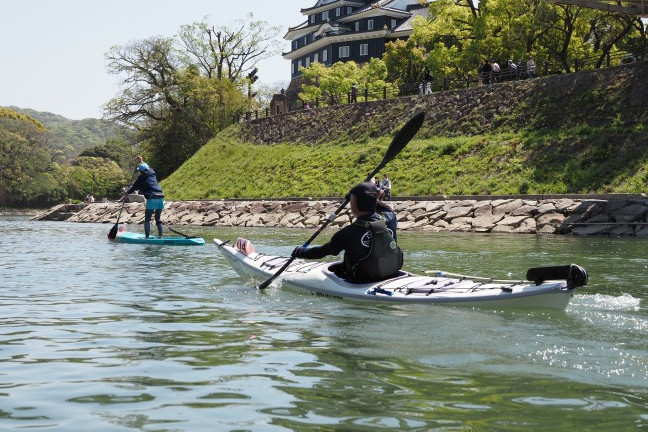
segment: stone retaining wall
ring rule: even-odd
[[[398,215],[399,230],[407,231],[548,234],[603,235],[648,237],[648,198],[638,195],[627,199],[583,199],[565,198],[531,199],[520,198],[478,199],[403,200],[389,202]],[[310,228],[320,226],[340,205],[340,201],[331,200],[311,201],[218,201],[168,202],[163,215],[164,222],[169,225]],[[121,203],[93,203],[72,214],[66,205],[59,206],[37,215],[34,220],[61,220],[60,214],[65,213],[67,221],[113,223],[117,220]],[[144,216],[144,203],[129,203],[124,205],[120,221],[124,223],[142,224]],[[330,226],[339,227],[347,224],[352,220],[348,206]]]
[[[342,135],[352,141],[391,135],[415,113],[426,110],[426,119],[416,139],[446,136],[472,136],[525,129],[559,130],[577,125],[597,128],[621,121],[627,126],[642,125],[648,121],[648,60],[620,66],[518,81],[510,81],[488,85],[399,98],[299,111],[248,121],[241,131],[241,140],[262,144],[289,142],[302,142],[311,145],[337,141]],[[582,109],[586,102],[588,109]]]

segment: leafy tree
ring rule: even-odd
[[[380,99],[382,96],[383,90],[385,86],[392,88],[391,84],[388,86],[386,81],[387,75],[387,66],[383,60],[377,58],[373,58],[361,67],[360,71],[359,84],[360,88],[365,88],[368,92],[369,100]]]
[[[556,5],[556,11],[562,18],[563,28],[554,27],[554,31],[559,35],[564,36],[561,48],[556,54],[564,71],[578,70],[585,68],[599,68],[606,64],[611,56],[618,52],[622,40],[636,31],[638,18],[623,15],[607,13],[589,9],[580,9],[572,6]]]
[[[209,24],[206,19],[192,24],[181,26],[178,37],[184,50],[185,59],[184,63],[197,66],[202,74],[208,78],[223,79],[228,79],[235,82],[241,82],[247,72],[255,67],[259,60],[271,57],[281,52],[281,46],[276,38],[280,31],[280,27],[269,26],[267,22],[259,20],[254,20],[254,16],[250,12],[244,20],[237,20],[231,25],[214,26]]]
[[[423,79],[424,74],[425,50],[421,47],[417,46],[416,42],[412,37],[406,41],[398,40],[386,44],[383,59],[387,73],[387,80],[398,85],[419,82]]]
[[[105,144],[93,147],[80,152],[79,157],[90,157],[101,158],[111,160],[118,164],[127,175],[133,171],[133,164],[138,151],[131,142],[122,136],[116,136],[107,139]]]
[[[324,64],[317,62],[312,62],[309,68],[301,68],[302,77],[306,84],[302,84],[302,90],[299,94],[300,99],[307,102],[313,102],[320,99],[324,105],[325,101],[322,100],[323,91],[320,86],[322,78],[328,74],[328,69]]]
[[[632,57],[627,57],[624,61],[643,60],[648,59],[648,22],[638,20],[634,20],[632,23],[634,30],[626,37],[618,42],[618,47],[623,50],[632,53]]]
[[[486,59],[495,59],[502,63],[508,59],[519,60],[533,56],[544,72],[569,72],[585,68],[600,67],[629,39],[645,38],[644,26],[638,18],[628,17],[570,5],[556,4],[539,0],[438,0],[431,3],[429,18],[416,20],[409,50],[421,47],[429,53],[425,62],[435,76],[463,78],[475,73],[476,67]],[[390,74],[396,69],[387,61]],[[407,55],[401,54],[400,59]]]
[[[148,39],[133,42],[129,45],[112,47],[107,55],[109,72],[118,75],[126,75],[122,82],[123,88],[121,94],[109,101],[105,107],[105,114],[108,119],[140,130],[147,127],[150,122],[164,121],[167,117],[169,111],[179,108],[180,101],[176,94],[176,73],[181,67],[180,54],[176,49],[172,38],[153,37]]]
[[[184,95],[184,108],[194,119],[192,124],[196,130],[202,130],[202,134],[205,139],[209,139],[214,133],[223,129],[247,110],[249,102],[233,80],[227,79],[212,79],[201,75],[192,67],[178,74],[179,93]]]
[[[345,102],[353,84],[359,82],[360,78],[360,71],[358,65],[352,61],[346,62],[338,62],[329,67],[326,74],[321,78],[320,85],[323,92],[329,97],[331,105],[336,105]]]
[[[92,193],[96,196],[119,196],[120,190],[127,181],[122,169],[113,161],[108,159],[92,157],[80,157],[75,160],[73,164],[63,169],[64,177],[64,187],[69,198],[82,200],[88,193]]]
[[[358,86],[360,92],[367,88],[370,99],[381,98],[383,89],[386,85],[387,67],[381,59],[375,58],[361,66],[352,61],[344,62],[338,62],[329,67],[317,62],[311,64],[309,68],[302,68],[301,71],[306,83],[302,85],[302,91],[298,94],[303,101],[314,101],[318,99],[325,105],[327,101],[333,105],[345,103],[354,83]]]
[[[168,176],[218,132],[233,122],[251,107],[253,102],[246,95],[250,82],[242,77],[260,60],[275,53],[277,29],[248,15],[248,19],[237,21],[234,27],[222,26],[211,26],[205,21],[182,26],[177,37],[171,38],[156,37],[134,42],[126,46],[113,47],[107,55],[109,71],[123,76],[123,91],[106,105],[106,116],[110,119],[137,129],[142,146],[161,179]]]
[[[143,145],[144,152],[149,158],[149,163],[155,167],[156,172],[160,178],[164,178],[171,174],[180,165],[178,161],[184,161],[189,158],[218,131],[223,129],[246,111],[249,101],[230,80],[215,80],[198,75],[194,72],[188,72],[179,77],[179,92],[184,95],[183,109],[170,112],[166,121],[152,124],[146,132],[146,139]]]
[[[11,110],[0,108],[0,205],[16,207],[43,207],[69,199],[82,200],[89,191],[99,196],[116,196],[118,191],[125,182],[125,174],[116,163],[108,158],[100,157],[79,157],[70,164],[60,164],[53,161],[48,132],[41,123],[31,117]],[[112,142],[108,142],[105,147],[109,150]],[[129,148],[128,143],[121,143],[124,147]]]
[[[0,119],[18,120],[22,122],[29,123],[38,131],[45,132],[46,130],[42,123],[30,116],[29,115],[21,114],[12,109],[0,107]],[[4,123],[5,127],[11,123]]]
[[[0,108],[0,205],[13,206],[37,206],[49,204],[47,199],[49,183],[42,182],[43,173],[46,173],[51,166],[50,156],[46,150],[46,131],[42,124],[30,117],[5,108]]]

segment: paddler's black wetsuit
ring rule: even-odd
[[[326,244],[306,249],[299,248],[298,258],[319,259],[329,255],[336,255],[345,250],[342,269],[335,269],[337,274],[352,282],[370,282],[385,279],[394,275],[402,267],[402,251],[395,245],[397,220],[393,210],[385,204],[379,201],[377,205],[377,213],[367,214],[359,217],[351,224],[343,228],[332,236],[331,240]],[[372,268],[368,272],[358,265],[362,260],[370,254],[372,242],[372,231],[368,224],[378,221],[385,224],[389,237],[385,240],[393,239],[392,247],[381,248],[378,252],[381,260],[385,259],[389,264],[381,268]]]

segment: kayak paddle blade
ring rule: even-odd
[[[379,167],[384,167],[388,162],[395,158],[416,134],[422,126],[425,116],[425,111],[421,111],[412,117],[397,133],[394,137]]]

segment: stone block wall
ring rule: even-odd
[[[648,79],[648,60],[626,65],[518,81],[510,81],[489,85],[405,97],[291,112],[245,122],[241,130],[241,139],[259,144],[289,142],[301,142],[315,145],[338,140],[341,135],[353,140],[391,135],[415,113],[422,110],[426,110],[426,121],[417,136],[421,138],[436,136],[470,136],[496,132],[501,129],[506,131],[525,129],[557,129],[579,125],[598,127],[622,120],[628,126],[648,123]]]
[[[556,197],[552,198],[516,197],[495,198],[479,197],[472,199],[418,199],[393,201],[389,202],[397,214],[400,231],[498,233],[599,235],[648,237],[648,198],[637,195],[623,198],[607,199]],[[311,229],[318,227],[339,207],[340,201],[331,199],[316,201],[293,200],[277,201],[243,201],[233,200],[169,202],[163,214],[164,223],[170,225],[307,228]],[[95,203],[86,205],[77,212],[68,214],[67,220],[71,222],[86,222],[115,223],[121,207],[120,203]],[[142,224],[144,217],[144,203],[126,203],[120,221],[129,224]],[[328,226],[338,228],[351,222],[352,218],[348,207]],[[41,220],[51,219],[60,220],[60,212],[55,208],[34,218]]]

